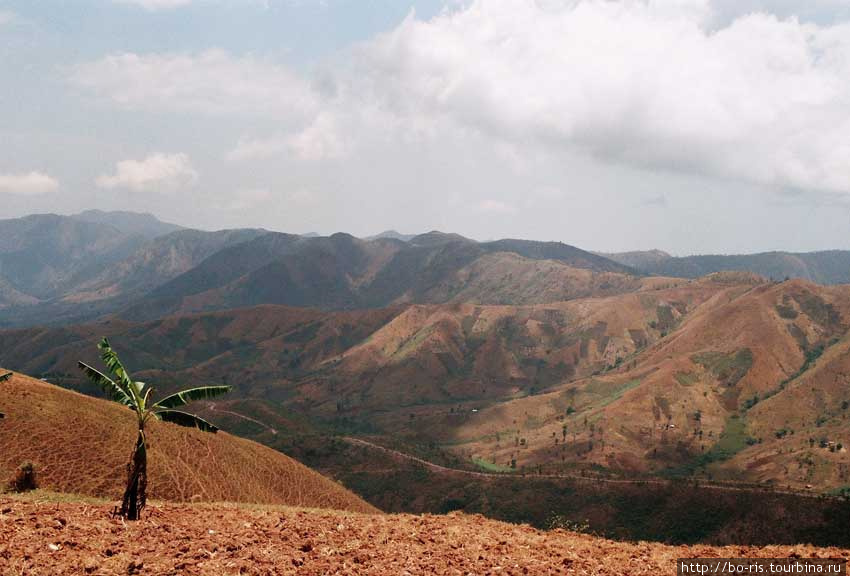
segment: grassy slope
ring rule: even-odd
[[[0,405],[7,416],[0,421],[0,470],[4,481],[21,462],[29,460],[36,464],[41,486],[55,490],[111,498],[120,497],[125,475],[125,466],[134,438],[134,419],[131,412],[114,403],[87,397],[18,374],[0,385]],[[211,434],[153,421],[149,428],[149,493],[152,498],[179,501],[231,501],[336,508],[361,511],[373,510],[370,506],[340,486],[288,457],[267,447],[225,433]]]

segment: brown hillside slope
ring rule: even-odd
[[[311,401],[328,403],[342,401],[345,407],[365,409],[396,405],[408,406],[415,415],[416,429],[424,429],[441,440],[455,440],[450,431],[463,421],[458,412],[449,410],[464,402],[464,412],[496,402],[535,395],[630,361],[635,354],[663,338],[682,318],[717,298],[733,297],[751,288],[751,284],[729,284],[712,281],[687,282],[652,279],[640,291],[603,298],[590,298],[530,306],[482,306],[467,304],[452,306],[411,306],[361,343],[326,363],[328,369],[300,391]],[[409,428],[408,413],[402,421],[388,422],[394,415],[377,413],[378,422],[386,427],[400,423]]]
[[[675,574],[677,558],[850,558],[850,549],[806,546],[674,546],[644,542],[626,543],[560,530],[542,532],[524,525],[513,525],[456,513],[445,516],[369,515],[331,511],[307,511],[288,508],[245,509],[207,505],[152,505],[145,520],[125,524],[109,518],[106,506],[72,503],[40,502],[31,498],[0,498],[0,572],[8,574],[261,574],[270,576],[281,574],[467,574],[544,575],[549,574],[644,575]]]
[[[786,383],[772,395],[759,402],[748,412],[749,433],[762,441],[750,449],[742,452],[721,468],[724,473],[762,482],[773,479],[797,485],[809,484],[819,486],[850,487],[850,420],[850,338],[846,337],[826,349],[810,368]]]
[[[41,486],[56,491],[110,498],[119,498],[124,481],[126,461],[132,447],[135,421],[132,413],[117,404],[77,394],[16,373],[12,378],[0,384],[0,406],[6,417],[0,421],[0,478],[5,480],[22,461],[35,462]],[[149,426],[149,494],[150,498],[177,501],[228,501],[332,508],[367,512],[375,509],[344,488],[286,456],[269,448],[222,432],[211,434],[154,421]]]
[[[847,332],[850,321],[850,290],[847,286],[825,287],[802,281],[740,285],[717,293],[680,320],[672,332],[629,359],[617,370],[568,383],[547,394],[520,399],[487,409],[466,421],[454,434],[455,450],[504,465],[516,459],[520,466],[591,464],[619,471],[661,471],[671,468],[738,479],[765,481],[801,488],[810,483],[822,490],[850,485],[850,460],[846,447],[850,442],[850,424],[844,402],[850,401],[850,371],[847,362]]]
[[[269,306],[169,318],[137,325],[118,320],[89,325],[0,332],[0,363],[72,386],[80,385],[75,360],[94,360],[96,340],[108,335],[139,377],[157,383],[164,391],[176,385],[202,385],[219,380],[237,388],[211,411],[205,404],[197,409],[236,432],[289,451],[282,439],[301,433],[342,429],[378,434],[448,449],[465,460],[517,468],[543,466],[547,472],[568,471],[577,464],[626,473],[693,472],[701,475],[835,489],[849,485],[848,452],[850,430],[842,404],[850,399],[844,359],[850,316],[850,286],[825,287],[801,281],[774,283],[750,274],[726,272],[695,280],[643,278],[636,292],[524,306],[488,306],[464,303],[334,312]]]

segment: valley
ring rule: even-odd
[[[200,234],[180,229],[155,238],[151,246],[94,276],[76,295],[61,296],[65,306],[104,306],[91,321],[28,326],[0,331],[0,365],[91,395],[100,395],[78,372],[76,362],[97,363],[95,343],[106,336],[138,376],[168,394],[179,387],[224,384],[234,387],[229,397],[199,405],[198,412],[233,432],[290,455],[349,486],[379,508],[397,511],[437,512],[459,508],[544,527],[558,509],[572,517],[594,514],[580,503],[554,494],[589,494],[593,489],[618,512],[594,517],[595,529],[619,537],[655,538],[661,533],[626,522],[617,504],[634,491],[674,508],[685,494],[716,506],[725,531],[743,507],[734,491],[804,503],[813,494],[840,496],[850,490],[849,354],[850,288],[800,280],[772,281],[747,270],[715,272],[698,278],[654,277],[567,245],[513,241],[478,243],[450,234],[433,233],[407,238],[304,237],[253,230]],[[519,503],[530,485],[554,495],[547,512]],[[492,502],[507,497],[506,506],[497,507],[467,493],[471,485],[488,486]],[[401,483],[432,498],[391,498],[392,485]],[[728,500],[711,497],[712,491],[727,489]]]
[[[549,576],[621,576],[845,573],[850,548],[850,0],[76,0],[0,0],[0,576]]]

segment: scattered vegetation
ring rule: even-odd
[[[751,397],[745,400],[742,406],[742,410],[746,411],[750,409],[756,405],[760,400],[759,394],[757,393]]]
[[[728,419],[718,442],[708,454],[714,461],[726,460],[732,457],[743,449],[747,445],[750,438],[747,433],[747,427],[745,419],[734,414]]]
[[[132,409],[137,417],[138,432],[136,443],[129,462],[127,482],[119,515],[130,520],[138,520],[146,502],[147,472],[147,442],[145,434],[145,425],[151,417],[161,420],[214,433],[218,428],[199,417],[176,409],[196,400],[209,399],[230,391],[230,386],[211,386],[188,389],[168,396],[154,403],[150,400],[154,389],[143,382],[133,380],[116,353],[112,349],[107,339],[103,338],[98,346],[101,352],[101,358],[114,377],[110,378],[94,368],[82,362],[77,363],[79,367],[90,380],[97,385],[114,400]]]
[[[802,311],[814,321],[829,331],[838,330],[841,325],[841,317],[839,313],[832,304],[828,303],[818,295],[811,293],[807,293],[800,295],[794,295],[793,297]]]
[[[684,465],[668,469],[663,472],[664,476],[674,477],[691,476],[699,469],[705,468],[714,463],[730,459],[748,446],[756,444],[761,441],[748,435],[746,420],[741,416],[733,414],[728,420],[716,444],[709,450],[699,455]]]
[[[484,470],[489,472],[500,473],[506,473],[513,472],[515,468],[515,463],[513,467],[507,466],[502,466],[496,463],[487,460],[482,458],[473,458],[473,463],[477,466]]]
[[[671,307],[666,305],[660,305],[656,307],[657,321],[652,327],[658,329],[664,334],[665,334],[676,327],[676,321]]]
[[[38,485],[36,467],[32,462],[27,461],[22,463],[16,470],[14,475],[9,484],[9,489],[17,493],[29,492],[37,489]]]
[[[792,320],[796,318],[798,314],[794,307],[787,303],[777,304],[775,308],[779,316],[784,319]]]
[[[575,521],[559,514],[552,514],[548,519],[546,523],[547,529],[552,530],[557,530],[557,529],[586,534],[593,534],[590,528],[589,520]]]
[[[705,352],[691,356],[692,361],[703,366],[707,370],[714,374],[721,383],[727,386],[731,387],[737,384],[748,372],[751,368],[753,363],[753,354],[749,348],[745,348],[732,353],[714,352]]]

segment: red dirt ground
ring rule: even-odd
[[[241,508],[224,505],[157,504],[149,506],[146,516],[137,524],[109,518],[109,504],[39,501],[38,496],[14,497],[0,497],[0,575],[23,574],[31,576],[74,574],[209,575],[346,574],[469,574],[544,575],[548,574],[651,575],[675,574],[675,560],[681,557],[813,557],[850,558],[850,550],[796,546],[743,547],[673,546],[651,543],[621,543],[564,531],[541,532],[526,526],[507,524],[458,513],[445,516],[380,515],[277,507]]]

